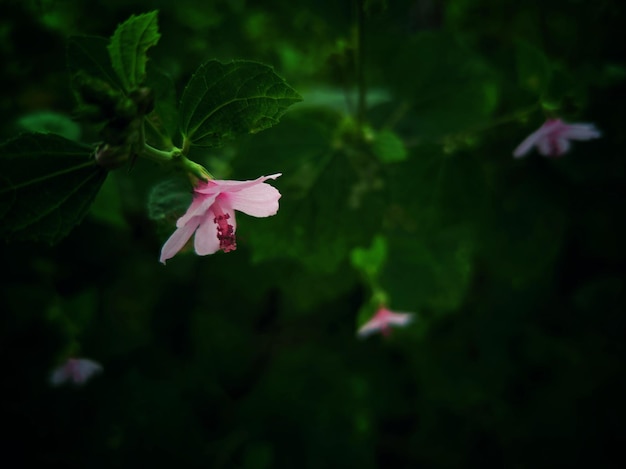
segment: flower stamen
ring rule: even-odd
[[[230,218],[230,214],[220,214],[215,217],[213,221],[217,226],[217,237],[220,243],[220,249],[226,253],[232,251],[236,249],[236,239],[233,225],[229,224],[227,220]]]

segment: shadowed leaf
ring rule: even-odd
[[[67,64],[72,78],[81,71],[86,73],[90,76],[108,83],[113,87],[121,90],[122,86],[115,72],[111,66],[107,48],[108,40],[104,38],[95,36],[73,36],[68,39],[67,46]]]
[[[68,234],[71,229],[81,221],[88,211],[107,174],[105,170],[95,164],[91,147],[74,142],[52,134],[24,134],[0,146],[0,214],[2,218],[0,237],[10,240],[43,240],[53,244]]]
[[[300,95],[294,90],[268,66],[259,63],[247,61],[236,61],[226,64],[215,61],[209,61],[201,66],[193,76],[185,88],[180,107],[180,126],[185,137],[191,144],[206,147],[219,146],[222,140],[234,137],[239,134],[255,133],[275,125],[291,104],[301,101]]]

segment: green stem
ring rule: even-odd
[[[169,151],[159,150],[147,144],[144,144],[142,155],[143,156],[156,162],[170,164],[192,176],[200,180],[205,181],[213,178],[209,172],[201,165],[190,160],[184,155],[182,150],[176,147]]]
[[[181,153],[179,157],[177,158],[179,162],[179,166],[187,173],[202,181],[206,182],[211,179],[214,179],[212,175],[201,165],[190,160]]]
[[[183,142],[182,153],[185,155],[187,155],[190,149],[191,143],[187,136],[184,136],[183,138]]]
[[[144,143],[143,156],[154,161],[165,163],[170,162],[176,159],[180,155],[182,155],[182,151],[176,147],[169,151],[161,150],[157,149],[146,143]]]
[[[376,284],[371,285],[372,290],[372,294],[371,299],[376,305],[376,307],[383,306],[387,306],[389,303],[389,298],[387,294],[381,287]]]

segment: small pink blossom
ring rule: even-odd
[[[380,331],[384,336],[388,336],[391,331],[391,326],[396,326],[403,327],[409,324],[413,319],[413,313],[398,312],[394,312],[381,305],[372,318],[360,327],[356,334],[360,337],[363,338]]]
[[[84,384],[91,376],[102,371],[102,366],[98,363],[88,359],[80,359],[70,358],[61,366],[53,371],[50,378],[51,385],[57,386],[67,381],[70,381],[78,385]]]
[[[593,123],[581,123],[569,124],[564,122],[560,119],[548,119],[539,129],[531,134],[514,150],[513,155],[516,158],[520,158],[526,155],[531,150],[533,146],[536,146],[540,154],[550,157],[558,157],[566,153],[570,147],[570,140],[588,140],[601,137],[601,132],[596,129]]]
[[[278,201],[281,195],[277,189],[264,182],[269,179],[275,179],[282,175],[278,173],[248,181],[212,180],[200,184],[195,188],[192,203],[185,214],[176,223],[177,228],[163,246],[161,251],[160,262],[164,263],[182,249],[195,232],[194,243],[195,250],[198,255],[209,255],[221,250],[225,252],[236,250],[236,242],[235,233],[236,229],[235,210],[242,212],[255,217],[268,217],[276,214],[279,207]]]

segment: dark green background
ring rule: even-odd
[[[620,467],[625,457],[607,457],[626,443],[624,362],[626,358],[625,237],[625,61],[622,37],[626,8],[620,1],[534,0],[368,1],[365,19],[365,78],[370,91],[367,119],[374,133],[386,128],[406,144],[406,160],[387,162],[395,141],[362,142],[353,136],[356,99],[344,90],[355,87],[355,8],[350,1],[0,1],[0,22],[0,125],[3,139],[25,129],[18,119],[48,109],[72,117],[75,107],[65,65],[65,41],[72,33],[108,36],[129,16],[159,8],[160,44],[150,51],[151,62],[172,75],[179,97],[186,80],[204,59],[251,59],[270,64],[304,97],[275,127],[212,152],[191,153],[219,177],[245,179],[283,171],[274,185],[283,193],[279,215],[264,220],[238,215],[238,251],[206,257],[180,254],[162,267],[157,256],[176,216],[158,222],[147,217],[150,188],[172,175],[148,161],[110,175],[90,216],[57,246],[26,243],[1,245],[0,340],[3,373],[0,412],[2,462],[7,467],[134,467],[293,468]],[[349,261],[352,248],[369,246],[375,233],[384,236],[390,248],[387,261],[377,280],[389,296],[391,309],[417,312],[416,324],[388,338],[355,339],[360,309],[369,302],[369,283]],[[594,122],[604,135],[599,141],[577,142],[563,159],[547,159],[534,152],[521,161],[512,159],[513,148],[552,114],[571,122]],[[102,362],[105,371],[83,387],[49,388],[49,372],[70,353]],[[98,135],[84,126],[81,141],[94,144]]]

